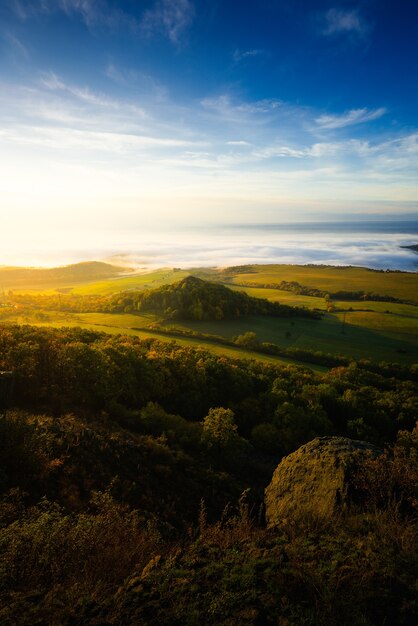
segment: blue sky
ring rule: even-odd
[[[22,246],[36,234],[47,241],[54,233],[108,231],[122,226],[128,230],[154,228],[175,223],[295,221],[373,216],[416,215],[418,204],[418,5],[416,1],[369,0],[350,2],[303,0],[220,1],[216,0],[2,0],[0,7],[0,177],[0,232],[9,239],[20,233]]]

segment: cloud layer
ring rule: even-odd
[[[370,223],[352,233],[348,224],[337,224],[311,225],[307,228],[287,225],[253,225],[249,228],[228,228],[216,229],[208,227],[198,229],[174,230],[171,234],[162,232],[154,233],[139,229],[126,232],[115,230],[111,237],[99,232],[93,242],[87,237],[79,236],[70,248],[61,234],[56,234],[55,245],[42,250],[42,240],[37,247],[28,246],[24,256],[18,256],[11,245],[3,244],[2,259],[11,264],[55,265],[90,259],[103,259],[147,270],[164,267],[180,267],[187,268],[200,266],[221,267],[252,263],[317,264],[354,265],[379,269],[393,269],[412,271],[418,270],[418,254],[401,247],[416,242],[417,227],[409,233],[384,233],[377,223],[375,231]]]

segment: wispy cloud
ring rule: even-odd
[[[41,84],[48,89],[52,91],[60,91],[69,93],[76,98],[89,104],[107,108],[111,108],[118,109],[120,106],[120,102],[101,94],[92,91],[86,87],[81,87],[65,83],[58,76],[52,72],[48,72],[43,75],[41,79]],[[146,117],[146,113],[141,107],[132,104],[128,105],[125,102],[125,107],[128,106],[133,112],[142,117]]]
[[[343,153],[349,154],[349,142],[339,142],[331,143],[323,142],[304,147],[299,147],[280,144],[267,145],[254,151],[253,156],[261,160],[278,159],[304,159],[308,158],[321,159],[332,156],[333,157]]]
[[[79,99],[95,105],[104,106],[116,106],[115,101],[95,93],[89,89],[64,83],[54,72],[49,72],[44,74],[43,74],[40,81],[43,86],[52,91],[60,91],[67,92]]]
[[[358,10],[345,10],[334,8],[330,8],[325,14],[322,21],[323,23],[322,34],[328,36],[345,35],[343,34],[353,35],[359,38],[363,38],[371,31],[371,26],[360,14]]]
[[[418,168],[418,133],[414,132],[388,140],[371,142],[365,139],[350,139],[334,142],[319,142],[309,145],[302,146],[278,144],[268,144],[252,151],[251,156],[256,160],[275,163],[276,159],[305,161],[318,164],[321,168],[338,167],[339,175],[348,180],[352,180],[355,171],[356,184],[373,180],[383,183],[389,183],[392,179],[412,181],[416,179]],[[299,171],[309,171],[311,167],[307,165]],[[333,175],[337,173],[333,170]]]
[[[8,43],[13,56],[22,57],[26,59],[29,58],[29,52],[25,46],[15,34],[10,31],[4,31],[2,34],[0,30],[0,36]]]
[[[281,106],[281,101],[274,99],[265,99],[254,101],[245,101],[233,100],[231,96],[227,94],[223,94],[218,96],[205,98],[200,102],[204,109],[212,111],[225,120],[232,122],[243,122],[245,118],[257,116],[259,117],[272,112]]]
[[[10,7],[10,8],[19,19],[23,20],[27,19],[28,16],[27,3],[24,3],[20,0],[11,0]]]
[[[86,87],[68,83],[52,72],[44,73],[36,87],[18,87],[11,85],[0,85],[0,138],[3,145],[25,146],[47,150],[54,150],[62,156],[66,155],[70,160],[77,155],[83,159],[83,150],[106,160],[111,159],[113,154],[121,155],[134,161],[135,155],[152,152],[154,160],[173,153],[202,148],[204,141],[194,133],[154,118],[136,100],[115,99]]]
[[[227,141],[227,145],[238,146],[247,146],[251,145],[248,141],[242,140],[229,140],[231,141]]]
[[[43,5],[50,4],[50,11],[54,5],[63,11],[68,15],[75,14],[79,14],[88,26],[92,26],[103,20],[106,13],[110,18],[110,11],[108,11],[109,7],[100,0],[56,0],[52,3],[50,1],[45,4],[45,0],[43,0]]]
[[[373,148],[374,160],[373,166],[375,171],[386,172],[408,175],[410,173],[417,178],[418,176],[418,132],[414,132],[383,142]]]
[[[354,109],[347,111],[342,114],[323,114],[315,119],[317,126],[323,129],[338,129],[353,125],[367,122],[375,120],[383,116],[386,112],[385,108],[382,107],[377,109],[368,109],[366,108]]]
[[[2,141],[16,144],[38,146],[54,150],[83,149],[99,152],[122,153],[122,152],[166,148],[177,148],[187,146],[191,143],[183,140],[140,135],[112,132],[98,132],[69,128],[20,126],[20,128],[12,130],[0,128],[0,137]]]
[[[253,59],[258,57],[262,57],[266,55],[266,51],[263,49],[250,49],[244,50],[236,49],[233,54],[233,60],[235,63],[239,63],[242,61]]]
[[[162,84],[153,77],[149,75],[131,68],[120,67],[111,62],[107,66],[105,69],[105,73],[108,78],[117,83],[126,87],[140,90],[146,94],[150,94],[159,102],[164,101],[168,95],[168,88]]]
[[[145,12],[142,19],[141,26],[142,32],[148,36],[152,36],[161,35],[166,37],[173,43],[177,45],[179,44],[184,33],[191,24],[195,14],[194,6],[190,0],[157,0],[153,8]]]
[[[323,158],[334,157],[345,159],[348,161],[353,158],[356,160],[370,157],[377,150],[379,150],[379,145],[373,146],[367,140],[350,139],[340,142],[318,142],[309,147],[306,152],[308,156],[319,159]]]
[[[64,12],[68,17],[77,16],[85,23],[87,27],[92,28],[99,26],[103,26],[114,28],[121,26],[128,27],[135,31],[138,25],[136,19],[120,9],[111,4],[106,0],[24,0],[13,0],[11,8],[17,17],[22,20],[26,20],[37,15],[48,14],[52,14],[58,12]]]
[[[253,156],[259,159],[284,158],[282,157],[291,158],[302,158],[308,156],[308,152],[304,149],[298,149],[283,145],[274,145],[270,146],[266,146],[253,152]]]

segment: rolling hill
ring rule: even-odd
[[[100,280],[115,278],[126,274],[130,274],[132,270],[112,265],[104,262],[93,261],[91,262],[83,262],[55,268],[0,267],[0,289],[53,289],[69,287],[77,284],[90,282]]]

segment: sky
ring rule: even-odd
[[[0,0],[0,243],[25,247],[36,241],[57,246],[75,235],[88,244],[89,238],[120,231],[144,233],[177,225],[262,223],[322,220],[410,218],[418,214],[418,2],[414,0],[291,0]]]

